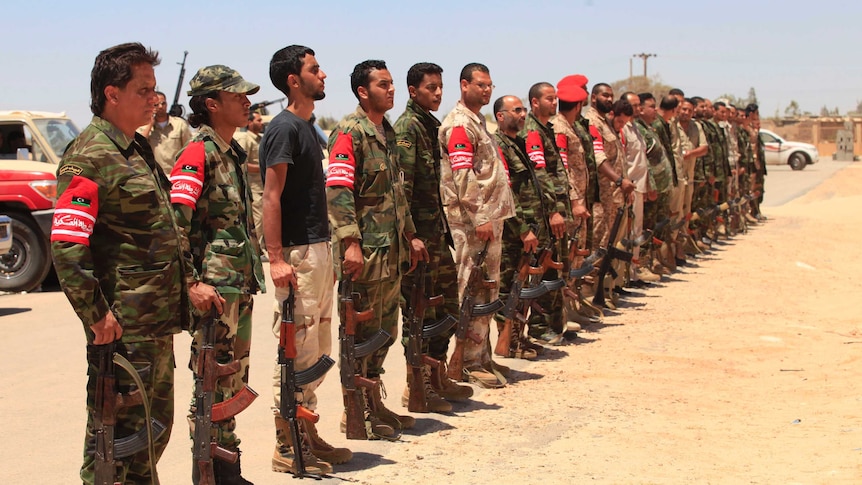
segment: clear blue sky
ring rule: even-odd
[[[159,51],[163,62],[155,71],[161,89],[173,98],[183,50],[189,50],[186,76],[180,101],[185,105],[189,79],[200,66],[226,63],[263,88],[251,102],[282,97],[268,80],[268,64],[273,51],[293,43],[311,46],[327,76],[326,99],[317,104],[317,114],[339,118],[354,109],[356,102],[349,88],[349,74],[356,63],[369,58],[385,59],[397,83],[396,104],[391,116],[398,117],[406,101],[405,73],[411,64],[421,61],[436,62],[444,68],[444,97],[440,117],[458,100],[457,75],[465,63],[476,61],[488,65],[496,87],[494,97],[510,93],[524,98],[531,84],[542,80],[554,83],[567,74],[584,73],[593,82],[612,82],[628,76],[630,57],[639,52],[656,53],[648,62],[649,73],[693,96],[715,97],[725,92],[744,97],[755,86],[763,114],[770,116],[796,99],[802,109],[817,114],[824,105],[845,113],[862,100],[862,25],[862,2],[823,0],[815,2],[786,1],[660,2],[574,0],[518,2],[510,0],[413,2],[175,1],[124,2],[78,1],[32,1],[3,5],[3,46],[0,50],[0,109],[66,111],[81,128],[89,121],[89,71],[99,50],[122,42],[138,41]],[[642,70],[641,59],[634,59],[635,74]]]

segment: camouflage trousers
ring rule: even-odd
[[[644,204],[643,229],[653,230],[658,222],[670,217],[671,211],[670,207],[671,191],[657,194],[656,201],[645,200]],[[664,238],[664,234],[656,234],[655,237]]]
[[[293,266],[297,280],[297,289],[295,295],[294,320],[296,327],[295,343],[297,352],[293,368],[298,372],[307,369],[317,362],[322,355],[332,355],[332,336],[331,327],[334,281],[331,246],[330,242],[320,242],[313,244],[283,248],[283,258]],[[322,383],[324,376],[304,386],[301,394],[297,393],[296,399],[311,411],[316,410],[318,401],[315,391]],[[283,303],[289,295],[289,288],[276,287],[273,314],[273,332],[277,339],[280,333],[282,310]],[[277,356],[273,377],[273,391],[274,403],[273,412],[277,415],[281,401],[281,369]]]
[[[606,249],[611,229],[616,214],[617,208],[622,206],[625,200],[623,193],[613,182],[604,179],[600,179],[599,183],[600,187],[599,195],[601,211],[594,211],[593,216],[594,220],[593,233],[593,247],[596,248],[602,247]]]
[[[438,234],[427,238],[421,237],[431,258],[425,276],[425,287],[426,297],[443,295],[445,301],[442,305],[427,309],[423,318],[423,324],[427,325],[438,321],[449,314],[457,319],[460,309],[460,302],[458,298],[458,275],[452,253],[443,234]],[[423,341],[422,351],[434,359],[446,361],[450,341],[456,330],[454,326],[448,331]],[[407,314],[408,304],[415,281],[415,273],[403,275],[401,286],[401,308],[402,316]],[[402,344],[407,347],[409,338],[409,322],[403,318],[402,327]]]
[[[390,278],[372,282],[360,281],[353,281],[353,292],[360,294],[360,300],[355,309],[361,311],[372,309],[374,314],[373,318],[357,325],[355,340],[356,345],[370,339],[380,328],[391,336],[381,348],[362,359],[356,358],[356,373],[371,378],[375,378],[385,373],[384,364],[389,349],[394,343],[398,335],[398,326],[401,280],[401,276],[396,262],[390,258],[388,273]]]
[[[455,254],[454,258],[458,268],[458,291],[459,299],[463,298],[470,274],[474,266],[474,260],[478,252],[484,248],[486,243],[478,239],[474,227],[458,224],[450,224],[450,229],[455,245]],[[490,353],[489,339],[491,315],[472,318],[470,325],[470,331],[481,340],[478,344],[468,337],[464,344],[464,368],[489,362],[491,358]],[[493,237],[488,245],[487,254],[484,262],[486,279],[500,282],[500,267],[502,248],[501,240],[502,236],[503,221],[493,221]],[[498,287],[490,289],[483,289],[476,293],[474,300],[475,305],[491,302],[498,298]]]
[[[171,431],[174,413],[174,373],[175,365],[173,349],[173,335],[154,339],[125,343],[128,360],[141,373],[152,416],[167,427],[164,433],[155,441],[155,458],[157,462],[167,446]],[[80,477],[85,485],[94,484],[95,440],[93,417],[96,389],[96,375],[98,367],[98,354],[89,348],[87,352],[88,370],[87,397],[86,405],[88,418],[86,428],[83,466],[80,471]],[[148,452],[146,449],[129,457],[119,464],[117,471],[117,482],[131,485],[151,482],[151,466],[156,467],[155,463],[150,464]],[[126,437],[145,428],[145,412],[143,406],[118,409],[114,433],[117,438]],[[132,378],[121,369],[117,368],[116,375],[120,389],[127,389],[134,384]]]
[[[222,377],[217,382],[213,403],[219,403],[230,399],[248,383],[253,303],[252,295],[246,294],[226,293],[222,295],[226,301],[223,313],[216,322],[216,328],[214,349],[217,361],[222,364],[238,360],[241,368],[234,374]],[[237,418],[233,417],[227,420],[217,423],[213,430],[213,436],[220,446],[235,451],[241,442],[235,432]],[[200,327],[200,317],[196,315],[196,324],[193,332],[189,367],[197,377],[197,360],[202,346],[203,333]],[[195,401],[193,396],[188,417],[190,426],[190,438],[194,435],[194,419],[196,410]]]

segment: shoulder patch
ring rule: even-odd
[[[74,176],[79,175],[83,172],[83,168],[76,165],[70,164],[66,164],[59,169],[57,175],[57,176],[70,174]]]
[[[448,157],[452,170],[473,169],[474,148],[463,126],[455,126],[449,134],[449,139],[447,145]]]
[[[345,187],[353,190],[355,182],[355,172],[356,160],[353,145],[353,139],[350,133],[339,132],[330,150],[329,161],[326,177],[326,187]]]
[[[99,205],[98,194],[98,185],[90,179],[75,175],[56,203],[50,238],[51,242],[58,241],[76,243],[89,246],[89,238],[93,232]]]
[[[206,155],[203,140],[190,143],[182,152],[170,174],[171,188],[171,202],[175,204],[183,204],[194,209],[202,193],[204,177],[204,166]]]
[[[408,140],[400,139],[396,141],[397,145],[397,146],[402,147],[408,149],[409,149],[414,145]]]
[[[535,129],[528,132],[526,140],[526,150],[529,157],[536,169],[544,169],[546,166],[546,162],[544,152],[544,146],[539,133]]]

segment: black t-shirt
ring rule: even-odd
[[[262,176],[265,180],[266,168],[283,163],[288,164],[287,176],[281,197],[282,239],[282,247],[310,244],[330,240],[330,234],[327,211],[324,174],[322,165],[324,156],[313,124],[300,118],[291,112],[284,110],[269,122],[261,141],[259,156]]]

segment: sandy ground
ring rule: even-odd
[[[500,359],[514,369],[511,385],[501,390],[482,390],[448,415],[416,415],[419,424],[398,443],[346,441],[336,430],[341,407],[337,373],[331,372],[321,390],[321,431],[331,443],[350,446],[357,456],[324,482],[389,483],[627,483],[862,483],[862,362],[862,312],[858,307],[862,263],[856,256],[860,236],[862,164],[850,164],[803,196],[765,211],[771,221],[731,241],[655,286],[627,298],[621,310],[583,332],[574,344],[552,349],[535,362]],[[0,320],[6,336],[5,352],[0,353],[0,408],[6,439],[0,441],[0,483],[76,483],[82,443],[84,386],[83,343],[79,324],[61,292],[0,296]],[[251,385],[262,395],[239,419],[244,475],[257,484],[294,483],[291,477],[269,471],[273,442],[269,384],[276,343],[269,329],[271,295],[256,297]],[[168,450],[159,465],[163,485],[189,483],[191,460],[183,422],[184,409],[191,392],[191,379],[186,367],[188,336],[177,336],[177,421]],[[399,412],[404,370],[401,350],[393,348],[384,380],[389,388],[388,405]]]

